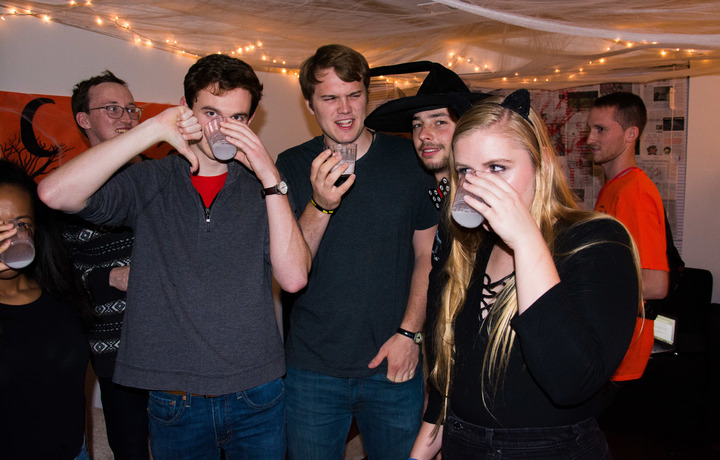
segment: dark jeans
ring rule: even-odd
[[[98,378],[100,389],[108,441],[116,460],[149,460],[147,403],[148,401],[148,391],[123,386],[112,382],[110,378]]]
[[[285,460],[286,450],[285,392],[282,380],[278,379],[237,393],[208,397],[189,394],[179,395],[158,391],[151,391],[148,407],[152,455],[155,460],[218,460],[223,455],[228,460]]]
[[[591,418],[574,425],[538,428],[490,429],[468,423],[450,414],[444,426],[442,444],[442,460],[495,459],[521,459],[544,460],[572,459],[585,460],[606,460],[612,458],[604,435],[600,430],[595,419]]]
[[[354,416],[357,423],[368,458],[372,460],[392,460],[407,459],[420,426],[424,392],[422,372],[419,368],[414,378],[404,383],[391,383],[383,373],[363,378],[338,378],[288,366],[285,380],[287,391],[288,441],[289,457],[294,460],[343,460],[347,436]]]

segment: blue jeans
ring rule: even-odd
[[[604,435],[600,430],[595,419],[591,418],[576,424],[565,426],[534,428],[491,429],[471,424],[450,413],[444,425],[442,443],[442,460],[499,459],[557,460],[566,459],[589,460],[608,460],[612,458]]]
[[[89,454],[87,450],[86,437],[84,437],[84,439],[82,447],[80,453],[73,459],[76,460],[90,460]]]
[[[421,415],[424,398],[424,386],[421,368],[417,370],[414,378],[407,382],[397,383],[390,382],[383,373],[364,378],[338,378],[299,369],[288,366],[285,382],[287,390],[288,442],[290,458],[294,460],[343,460],[346,440],[353,416],[356,420],[362,437],[364,448],[370,460],[391,459],[404,460],[408,457],[421,423]]]
[[[223,450],[226,460],[247,459],[271,459],[284,460],[286,452],[285,394],[282,379],[277,379],[268,383],[241,392],[213,397],[185,395],[176,395],[160,391],[150,391],[148,408],[151,452],[154,460],[219,460]]]

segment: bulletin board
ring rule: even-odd
[[[643,84],[633,83],[617,83],[588,86],[552,91],[531,91],[532,106],[545,120],[551,138],[554,142],[558,158],[568,177],[570,186],[578,197],[583,208],[593,209],[599,191],[605,182],[602,166],[593,164],[586,141],[589,131],[587,120],[592,104],[598,97],[618,91],[629,91],[641,96],[647,108],[648,120],[636,151],[636,159],[639,167],[644,170],[658,188],[672,229],[676,247],[680,250],[683,237],[683,226],[687,135],[688,79],[680,79]]]

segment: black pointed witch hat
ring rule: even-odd
[[[376,67],[371,70],[371,76],[404,74],[420,72],[429,72],[415,95],[392,100],[385,103],[376,108],[365,120],[365,126],[375,130],[389,132],[410,132],[412,116],[419,112],[447,107],[453,110],[459,118],[476,102],[490,96],[489,94],[471,92],[459,76],[454,72],[437,63],[426,61],[418,61],[409,63],[387,66]]]

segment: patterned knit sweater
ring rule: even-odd
[[[128,228],[101,228],[78,218],[70,217],[64,228],[64,237],[71,249],[76,268],[81,273],[85,283],[92,295],[94,307],[97,317],[88,334],[93,367],[97,376],[103,378],[112,378],[119,345],[126,302],[126,293],[109,285],[109,275],[112,268],[129,265],[133,241],[133,232]]]

